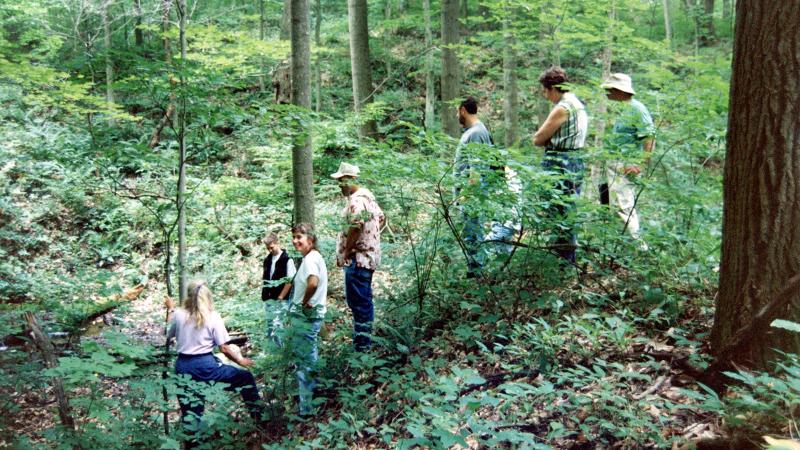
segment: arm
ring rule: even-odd
[[[568,111],[562,107],[554,107],[551,111],[545,121],[534,135],[533,140],[534,145],[539,146],[545,146],[556,132],[568,119]]]
[[[650,158],[652,150],[653,150],[655,141],[653,137],[647,137],[642,142],[642,148],[645,154],[643,160],[646,165]],[[641,173],[641,166],[634,164],[633,165],[629,165],[624,168],[624,172],[626,175],[630,174],[637,175]]]
[[[231,360],[235,362],[241,366],[248,368],[253,366],[253,361],[249,358],[243,357],[240,351],[236,351],[234,346],[226,344],[219,345],[219,347],[223,354]]]
[[[351,224],[347,231],[345,240],[344,249],[343,253],[345,258],[349,258],[351,254],[355,252],[355,247],[363,224]]]
[[[292,284],[293,283],[285,283],[278,297],[278,300],[285,300],[288,295],[290,290],[291,290]]]
[[[316,292],[319,282],[319,278],[315,275],[309,275],[307,279],[307,284],[302,303],[303,308],[311,308],[310,300]]]

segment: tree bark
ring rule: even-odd
[[[513,33],[510,27],[510,19],[503,20],[505,47],[503,57],[504,89],[505,93],[504,106],[504,119],[506,131],[505,136],[505,146],[510,147],[516,145],[518,138],[518,94],[516,74],[516,53],[514,47],[515,41]],[[514,12],[506,11],[508,18]]]
[[[737,2],[726,157],[724,173],[724,202],[719,290],[711,339],[715,355],[728,344],[735,332],[741,328],[800,271],[800,182],[800,134],[800,29],[795,22],[800,13],[800,2]],[[799,335],[776,330],[751,335],[746,349],[737,351],[733,357],[739,363],[765,367],[777,349],[796,353],[800,352]],[[783,308],[776,316],[800,323],[797,295]]]
[[[357,115],[361,115],[364,105],[372,103],[373,91],[369,51],[368,17],[367,0],[348,0],[348,20],[350,35],[350,48],[353,94],[354,100],[354,109]],[[360,122],[359,137],[374,137],[377,133],[376,125],[374,120]]]
[[[165,53],[165,61],[169,66],[172,62],[171,51],[171,44],[169,38],[167,34],[170,28],[170,14],[171,10],[172,0],[163,0],[162,5],[162,30],[164,34],[163,41],[163,45]]]
[[[105,0],[102,5],[102,19],[104,36],[105,56],[106,88],[106,99],[109,104],[114,104],[114,89],[113,91],[114,73],[113,63],[111,55],[112,45],[110,22],[109,14],[110,0]],[[109,123],[113,124],[113,119],[109,119]]]
[[[662,0],[663,4],[663,11],[665,31],[665,38],[668,43],[672,41],[671,25],[669,5],[669,0]]]
[[[458,137],[460,129],[455,110],[454,102],[459,98],[459,63],[456,51],[452,46],[459,44],[459,0],[442,0],[442,67],[441,86],[442,106],[441,111],[443,132],[453,137]]]
[[[179,159],[178,164],[179,175],[178,180],[178,190],[176,203],[178,208],[178,264],[179,286],[179,298],[182,304],[185,299],[187,286],[186,271],[187,262],[186,247],[186,160],[186,108],[187,100],[182,92],[180,100],[180,108],[178,116]],[[186,81],[184,73],[187,49],[186,32],[186,0],[177,0],[177,6],[179,18],[179,38],[181,57],[181,66],[180,79],[181,87],[185,86]]]
[[[138,47],[142,47],[144,44],[144,39],[143,30],[141,29],[142,23],[142,13],[141,0],[134,0],[134,13],[136,18],[135,21],[135,28],[134,32],[135,40],[135,45]]]
[[[287,40],[291,39],[292,21],[292,11],[291,13],[292,0],[284,0],[284,6],[282,18],[281,22],[280,37],[281,40]]]
[[[433,43],[431,21],[430,0],[423,0],[423,5],[425,20],[425,47],[427,51],[425,59],[425,72],[426,76],[425,80],[425,110],[424,123],[426,131],[432,131],[434,124],[434,114],[435,90],[433,68],[434,62]]]
[[[602,75],[603,81],[610,76],[611,70],[613,42],[613,31],[615,27],[616,9],[615,0],[611,0],[609,5],[608,18],[609,22],[606,31],[606,44],[602,53]],[[605,96],[601,96],[599,100],[598,110],[597,133],[595,136],[595,146],[599,148],[602,144],[602,140],[605,132],[607,107],[607,100]],[[593,178],[599,177],[600,173],[593,173]],[[601,169],[593,167],[592,170],[596,171]],[[664,0],[665,4],[669,0]]]
[[[33,341],[42,354],[46,367],[50,368],[54,368],[58,366],[58,362],[56,357],[54,348],[47,334],[41,329],[32,312],[26,312],[25,315],[28,327],[31,331]],[[61,424],[73,431],[75,427],[74,420],[70,413],[69,403],[64,390],[62,381],[60,377],[53,377],[52,382],[57,401]]]
[[[259,12],[259,39],[262,41],[266,40],[266,27],[265,0],[257,0],[258,4]],[[265,69],[264,58],[262,57],[260,58],[259,69],[258,81],[259,87],[259,92],[263,94],[266,90],[265,81]]]
[[[322,81],[321,74],[321,57],[319,51],[321,47],[321,15],[322,9],[321,4],[321,0],[316,0],[315,5],[316,12],[315,15],[315,43],[317,50],[315,65],[315,94],[316,98],[315,105],[315,111],[320,113],[321,107],[321,85]]]
[[[310,109],[310,53],[309,30],[309,9],[308,0],[291,0],[291,46],[292,100],[293,104],[305,109]],[[311,144],[311,137],[306,128],[295,130],[292,153],[293,172],[294,208],[294,223],[314,223],[313,158]]]
[[[731,18],[732,6],[732,0],[723,0],[722,2],[723,6],[722,11],[723,17],[726,21],[730,19]]]
[[[711,46],[716,39],[715,36],[715,31],[713,19],[715,0],[704,0],[704,6],[702,15],[700,17],[700,22],[699,22],[701,31],[700,40],[700,44],[703,46]]]

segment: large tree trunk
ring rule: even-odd
[[[732,0],[723,0],[722,5],[723,3],[722,13],[723,15],[723,19],[728,20],[731,18],[732,6]]]
[[[503,85],[505,93],[504,106],[504,119],[506,131],[505,136],[505,145],[508,147],[514,146],[518,140],[518,94],[516,74],[516,53],[514,47],[515,41],[513,33],[510,27],[510,18],[503,21],[505,45],[503,57]],[[513,11],[506,11],[510,17]]]
[[[700,17],[700,27],[701,31],[700,42],[701,46],[710,46],[715,40],[715,31],[713,19],[715,0],[704,0],[704,4],[703,11]]]
[[[163,41],[163,45],[165,53],[165,61],[169,66],[172,62],[171,53],[171,44],[168,35],[170,28],[170,14],[171,10],[172,0],[162,0],[162,31],[164,34]]]
[[[348,0],[348,19],[350,35],[350,48],[352,79],[354,102],[354,107],[356,114],[360,114],[365,104],[372,103],[373,91],[369,52],[368,15],[367,0]],[[375,136],[377,131],[375,122],[371,120],[362,123],[359,129],[359,136]]]
[[[310,50],[309,27],[309,9],[308,0],[291,0],[291,58],[292,88],[292,103],[305,109],[310,109]],[[296,129],[295,133],[292,152],[294,203],[294,223],[314,223],[313,159],[310,135],[306,129]]]
[[[759,310],[777,295],[792,276],[800,273],[800,166],[800,30],[795,21],[800,15],[800,1],[770,1],[766,2],[739,2],[737,6],[726,158],[724,173],[724,205],[719,290],[711,338],[713,351],[719,353],[738,329],[748,324]],[[800,353],[800,335],[773,330],[751,334],[745,346],[734,353],[737,362],[765,367],[776,349]],[[800,298],[796,297],[776,315],[781,318],[800,322]]]
[[[459,44],[459,0],[442,0],[442,65],[441,86],[442,106],[441,110],[443,131],[453,137],[458,137],[460,129],[456,114],[456,105],[452,104],[459,98],[459,63],[456,51],[452,46]]]
[[[663,11],[665,31],[665,37],[668,42],[671,42],[672,39],[671,28],[670,11],[669,0],[663,0]]]
[[[433,68],[434,62],[433,42],[431,24],[430,0],[423,0],[423,5],[425,20],[425,47],[427,51],[425,59],[425,110],[424,123],[426,131],[432,131],[434,122],[434,113],[435,92]]]
[[[186,252],[186,193],[186,117],[187,113],[186,108],[187,100],[183,92],[180,99],[180,108],[178,116],[179,159],[178,166],[179,172],[177,202],[178,212],[178,264],[179,286],[179,297],[182,304],[186,296],[187,281],[186,276],[187,257]],[[181,67],[185,66],[187,49],[186,32],[186,0],[178,0],[177,5],[179,20],[179,38],[181,57]],[[182,69],[180,79],[181,86],[185,87],[186,79]]]

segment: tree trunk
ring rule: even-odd
[[[715,32],[713,18],[715,0],[704,0],[704,6],[702,14],[701,13],[699,23],[701,32],[700,37],[700,44],[703,46],[711,46],[715,40]]]
[[[171,44],[167,33],[169,32],[170,28],[170,15],[172,0],[163,0],[162,5],[162,30],[164,34],[163,41],[163,45],[165,53],[165,61],[169,66],[172,62],[171,53]]]
[[[800,2],[737,2],[726,157],[724,173],[724,203],[719,290],[711,339],[713,351],[720,352],[738,329],[750,322],[754,315],[786,285],[792,276],[800,273],[800,206],[800,138],[797,132],[800,127],[800,29],[795,22],[800,15]],[[767,333],[752,333],[746,348],[734,353],[736,362],[763,367],[775,354],[774,349],[796,353],[800,352],[800,335],[774,330]],[[780,318],[800,322],[800,309],[797,296],[777,314]]]
[[[31,336],[35,345],[39,348],[47,368],[53,368],[58,367],[58,361],[56,357],[54,348],[47,334],[41,329],[32,312],[26,312],[25,315],[28,327],[31,331]],[[56,397],[59,413],[60,420],[63,425],[70,430],[74,430],[75,426],[74,421],[70,413],[69,403],[64,390],[62,381],[60,377],[52,377],[53,389]]]
[[[187,259],[186,250],[186,178],[186,110],[187,100],[182,88],[178,118],[179,157],[178,166],[179,171],[177,200],[178,214],[178,264],[179,286],[179,297],[182,304],[185,299],[187,285],[186,274]],[[186,33],[186,0],[178,0],[177,5],[179,20],[179,38],[181,57],[180,83],[183,88],[186,82],[184,72],[187,48]]]
[[[102,12],[101,10],[104,35],[105,57],[106,87],[106,99],[108,103],[113,104],[114,102],[114,92],[113,88],[114,76],[114,72],[113,63],[111,55],[112,45],[109,12],[111,0],[105,0],[102,5]],[[113,119],[110,119],[108,123],[113,124]]]
[[[602,53],[602,79],[605,80],[609,77],[611,72],[612,50],[614,41],[613,36],[613,31],[615,28],[615,19],[616,15],[615,0],[611,0],[609,6],[608,17],[609,21],[606,31],[606,44]],[[599,100],[598,109],[597,133],[595,136],[595,146],[599,148],[602,144],[602,140],[605,132],[607,108],[607,100],[605,96],[601,96]],[[595,178],[600,175],[593,173],[593,178]],[[593,172],[596,170],[593,166]]]
[[[434,54],[433,49],[431,21],[430,0],[423,0],[423,5],[425,20],[425,47],[427,51],[425,59],[425,71],[426,75],[425,82],[425,110],[424,123],[426,131],[432,131],[434,123],[434,113],[435,92],[433,68],[434,62]]]
[[[315,16],[315,44],[318,50],[316,57],[315,66],[315,95],[316,93],[315,111],[320,113],[321,107],[321,85],[322,81],[321,74],[321,58],[319,52],[320,47],[321,49],[321,14],[322,10],[321,5],[321,0],[316,0],[315,5],[316,12]]]
[[[730,20],[731,16],[732,8],[732,0],[723,0],[722,2],[723,6],[722,11],[723,17],[726,21]]]
[[[291,0],[291,45],[292,103],[305,109],[310,109],[310,53],[309,30],[309,9],[308,0]],[[294,223],[314,223],[313,159],[311,143],[311,137],[306,129],[297,129],[295,133],[292,152],[294,203]]]
[[[291,22],[293,17],[291,12],[292,0],[284,0],[284,6],[282,18],[281,22],[280,35],[280,40],[287,40],[291,39],[291,34],[292,26]]]
[[[664,18],[665,34],[665,38],[668,43],[672,41],[671,25],[670,16],[669,4],[669,0],[663,0],[663,12]]]
[[[369,52],[368,18],[367,0],[348,0],[348,20],[350,35],[350,48],[352,79],[354,102],[354,108],[357,115],[361,115],[364,105],[372,103],[373,91]],[[361,122],[359,129],[359,137],[369,136],[373,137],[377,134],[376,123],[372,120]]]
[[[264,5],[265,0],[257,0],[258,4],[259,12],[259,38],[262,42],[266,40],[266,26],[265,3]],[[264,59],[262,56],[260,59],[258,80],[259,88],[259,93],[264,93],[266,88],[265,83],[265,68]]]
[[[135,44],[137,47],[141,47],[144,45],[144,41],[143,30],[141,29],[142,23],[142,15],[141,0],[134,0],[134,13],[136,18],[135,21],[135,29],[134,33],[135,37]]]
[[[504,119],[506,131],[505,138],[505,146],[510,147],[516,145],[518,138],[518,93],[516,77],[516,53],[514,47],[515,41],[513,32],[510,28],[510,19],[505,19],[503,23],[505,38],[505,47],[503,57],[503,84],[505,93],[504,106]],[[511,17],[512,11],[507,11],[507,17]]]
[[[442,0],[442,65],[441,86],[442,106],[441,111],[443,132],[453,137],[458,137],[460,129],[455,110],[456,104],[459,94],[459,63],[456,51],[452,46],[459,44],[459,0]]]

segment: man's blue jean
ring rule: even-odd
[[[266,334],[278,348],[283,346],[284,327],[283,324],[290,304],[290,300],[283,300],[271,299],[264,302],[265,306]]]
[[[262,409],[260,396],[252,372],[222,363],[210,353],[199,355],[179,355],[175,365],[176,374],[186,374],[191,376],[192,380],[203,382],[220,382],[230,384],[226,389],[233,391],[238,389],[253,418],[257,420],[261,418]],[[199,419],[204,413],[204,397],[201,391],[193,391],[193,397],[180,395],[178,397],[183,420]]]
[[[373,270],[368,269],[357,266],[355,258],[352,258],[351,264],[344,268],[345,276],[345,294],[347,303],[353,314],[354,331],[353,336],[354,347],[356,351],[367,351],[371,346],[371,341],[372,323],[374,319],[374,311],[372,287]]]
[[[316,385],[315,373],[318,356],[317,339],[324,319],[307,317],[300,308],[293,307],[289,314],[289,333],[291,347],[296,366],[296,377],[298,381],[299,407],[299,415],[309,415],[313,409],[312,402],[314,389]]]
[[[544,169],[555,173],[558,178],[554,187],[560,198],[555,201],[549,210],[548,215],[553,219],[557,219],[563,222],[575,207],[575,199],[581,192],[584,164],[582,158],[574,151],[553,151],[547,150],[541,163]],[[555,242],[556,251],[562,258],[574,264],[576,260],[577,236],[572,223],[554,225],[559,230],[555,232],[556,237]]]

